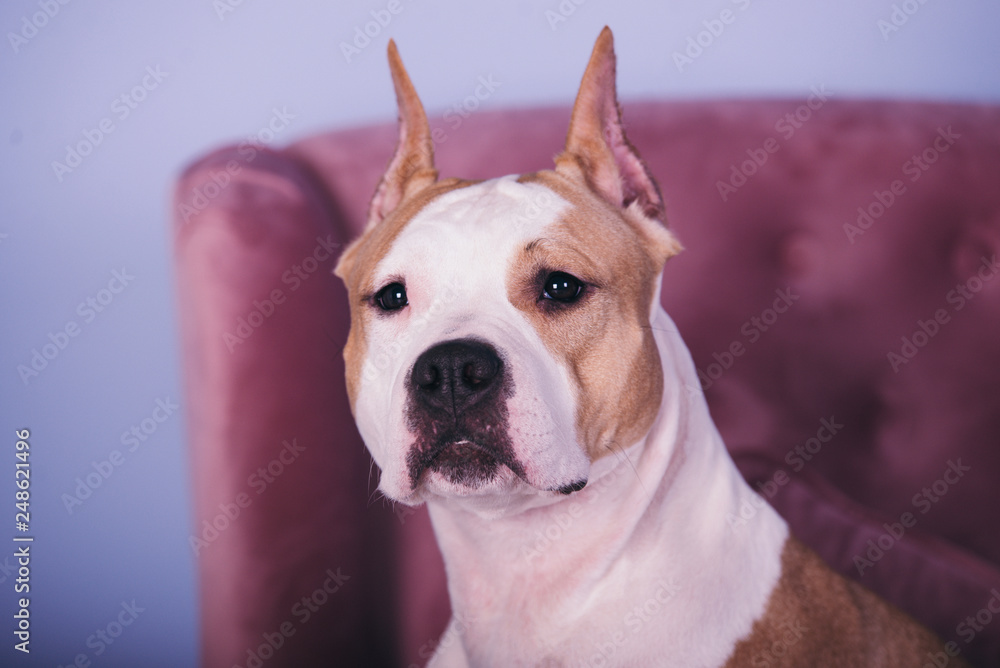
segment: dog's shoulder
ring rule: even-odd
[[[930,656],[942,652],[942,642],[933,634],[904,613],[881,599],[859,584],[831,571],[815,553],[793,537],[789,537],[782,551],[782,574],[772,593],[764,615],[754,623],[751,633],[738,643],[726,664],[726,668],[740,668],[750,666],[789,667],[806,666],[918,666]],[[968,665],[953,657],[948,665],[960,668]]]

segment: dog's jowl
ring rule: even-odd
[[[427,503],[447,570],[453,621],[431,664],[442,666],[918,666],[942,647],[931,633],[862,588],[834,573],[789,534],[786,523],[750,489],[736,470],[712,421],[690,355],[659,302],[663,266],[681,247],[667,226],[659,187],[624,133],[615,91],[615,60],[611,32],[606,27],[597,39],[572,112],[566,144],[551,170],[478,181],[438,178],[426,115],[392,41],[388,57],[401,117],[397,149],[373,197],[364,233],[345,250],[336,270],[349,289],[352,327],[345,349],[348,394],[360,432],[381,471],[380,490],[392,500],[411,505]],[[738,528],[726,521],[751,499],[760,510]]]

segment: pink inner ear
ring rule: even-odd
[[[614,58],[612,53],[609,64],[601,74],[603,99],[600,108],[605,141],[611,152],[617,169],[622,200],[619,205],[625,208],[637,200],[646,216],[656,219],[663,219],[663,208],[661,195],[655,182],[644,163],[626,137],[621,118],[621,110],[616,97]]]
[[[658,187],[635,149],[627,139],[621,120],[620,109],[615,96],[613,60],[609,78],[601,77],[604,87],[599,111],[601,115],[600,124],[603,130],[603,136],[614,163],[613,169],[600,169],[600,177],[595,179],[594,185],[606,193],[620,193],[621,200],[615,203],[624,209],[637,200],[645,215],[653,219],[662,220],[664,215],[662,200]],[[616,183],[607,183],[608,178],[618,179]]]
[[[613,137],[609,144],[618,168],[623,208],[627,207],[634,201],[638,201],[645,215],[651,218],[662,220],[664,214],[662,198],[655,182],[649,173],[646,166],[625,136],[619,119],[614,129],[609,132]]]
[[[398,120],[398,127],[399,131],[396,150],[385,172],[376,189],[369,206],[369,217],[380,221],[398,206],[402,198],[403,186],[401,182],[405,175],[402,166],[403,161],[407,159],[407,125],[404,114],[400,113]]]
[[[616,62],[610,30],[605,28],[597,40],[577,97],[567,143],[567,151],[583,158],[587,179],[595,189],[616,206],[627,207],[633,202],[638,202],[644,214],[653,219],[664,220],[662,199],[657,186],[645,165],[625,135],[616,95]],[[593,149],[595,134],[602,139],[606,149],[595,154]]]

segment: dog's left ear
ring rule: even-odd
[[[556,171],[570,177],[583,177],[591,189],[615,206],[626,209],[635,202],[647,217],[665,222],[663,201],[658,186],[638,154],[625,135],[616,94],[616,61],[611,30],[605,26],[596,41],[573,108],[565,149],[556,159]]]

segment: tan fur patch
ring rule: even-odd
[[[351,328],[344,350],[346,369],[346,382],[352,411],[356,402],[363,362],[368,347],[367,336],[367,322],[373,316],[364,300],[379,287],[371,283],[374,270],[380,260],[385,257],[395,240],[410,221],[433,200],[451,191],[474,185],[480,181],[453,178],[440,181],[403,200],[399,206],[384,220],[368,229],[344,250],[335,269],[336,275],[343,279],[348,289],[351,318]]]
[[[517,253],[508,269],[507,289],[510,302],[524,313],[555,358],[564,363],[577,389],[577,436],[592,461],[633,444],[648,431],[658,411],[664,387],[659,355],[649,322],[656,281],[665,259],[679,248],[666,228],[650,229],[650,222],[641,216],[620,211],[561,174],[549,171],[522,175],[518,182],[541,184],[551,189],[572,205],[541,239],[533,240]],[[538,303],[538,276],[546,271],[565,271],[595,287],[591,293],[571,308],[543,310]]]
[[[829,570],[819,557],[797,540],[789,537],[782,552],[782,576],[772,593],[764,616],[755,622],[750,635],[739,642],[725,665],[729,668],[768,666],[773,668],[824,667],[901,667],[922,666],[929,655],[942,651],[943,644],[935,635],[908,616],[859,585]],[[961,668],[968,665],[959,658],[951,658],[948,667]]]

